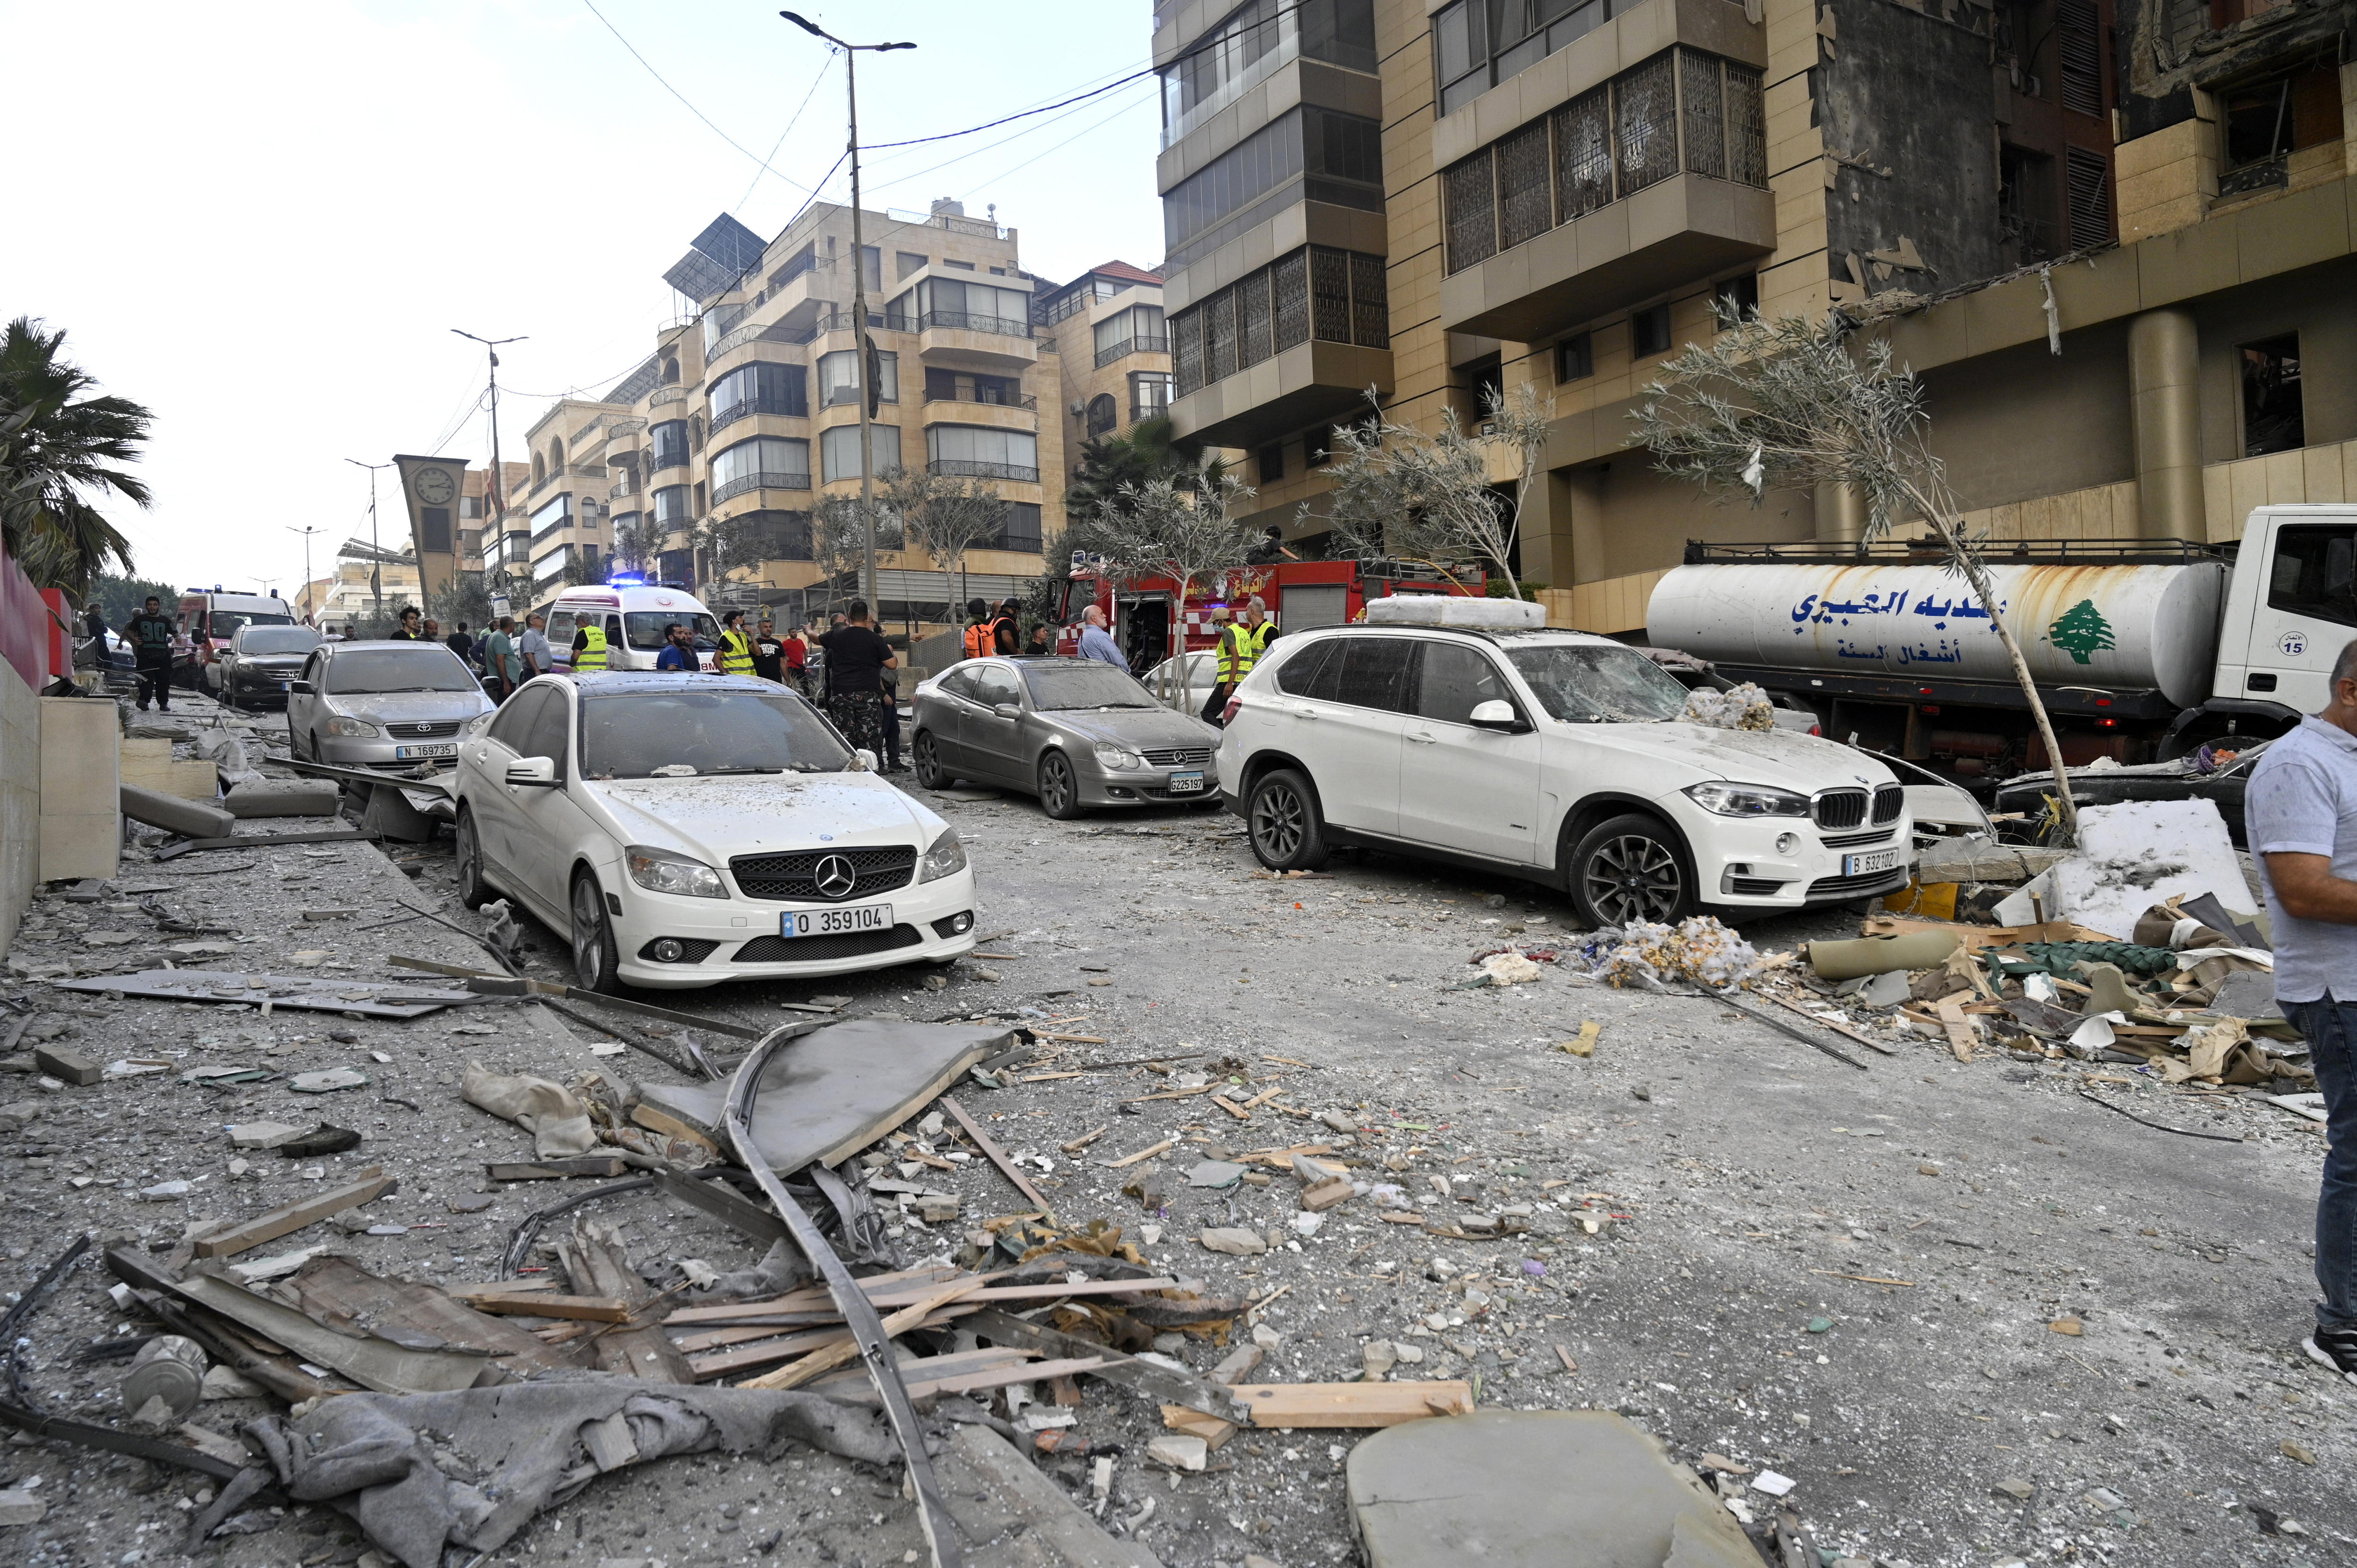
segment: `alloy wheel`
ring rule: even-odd
[[[1040,795],[1043,807],[1050,817],[1062,817],[1071,810],[1076,786],[1071,765],[1060,752],[1050,752],[1043,761],[1040,772]]]
[[[1296,791],[1281,782],[1264,787],[1253,799],[1251,832],[1264,859],[1272,863],[1290,860],[1299,850],[1305,835],[1306,804]]]
[[[1606,840],[1593,849],[1582,872],[1587,900],[1598,917],[1614,925],[1659,920],[1674,912],[1684,896],[1683,875],[1674,851],[1657,840],[1640,834],[1626,834]]]
[[[571,901],[571,942],[576,976],[583,989],[597,990],[606,977],[603,972],[605,913],[597,887],[591,878],[584,875],[574,882]]]

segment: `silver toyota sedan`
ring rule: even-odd
[[[394,772],[457,757],[458,746],[494,708],[476,678],[447,647],[437,642],[385,639],[324,643],[314,650],[287,690],[289,747],[298,759]]]
[[[920,684],[915,693],[910,746],[918,782],[936,789],[961,779],[1035,793],[1049,817],[1070,819],[1090,809],[1202,801],[1218,795],[1211,764],[1221,733],[1199,718],[1172,711],[1134,677],[1106,663],[1065,658],[1000,658],[966,660]]]

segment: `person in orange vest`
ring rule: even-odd
[[[971,622],[963,633],[963,657],[967,659],[987,657],[996,651],[994,629],[990,620],[989,607],[984,599],[977,597],[968,601],[965,607]]]

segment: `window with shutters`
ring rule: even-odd
[[[1727,156],[1721,67],[1717,58],[1683,50],[1678,55],[1680,107],[1685,147],[1684,166],[1691,172],[1718,178],[1727,177]]]
[[[1308,340],[1310,335],[1308,302],[1308,260],[1306,251],[1294,252],[1274,263],[1269,270],[1273,294],[1274,349],[1279,352]]]
[[[1610,126],[1610,95],[1609,87],[1598,89],[1565,106],[1555,114],[1559,210],[1565,221],[1601,208],[1614,199]]]
[[[1261,268],[1200,303],[1168,317],[1174,360],[1174,396],[1185,397],[1205,385],[1314,338],[1378,349],[1390,347],[1385,259],[1324,247],[1305,247]]]
[[[1346,342],[1351,340],[1348,253],[1315,246],[1310,251],[1310,274],[1314,336],[1324,340]]]
[[[1200,312],[1187,311],[1172,317],[1170,322],[1175,392],[1182,397],[1200,389],[1204,382],[1202,321]]]
[[[2093,0],[2059,0],[2054,22],[2061,103],[2066,110],[2099,117],[2104,112],[2102,48],[2097,8]]]
[[[1235,285],[1239,346],[1239,368],[1247,368],[1269,358],[1273,352],[1269,300],[1269,280],[1265,269]]]
[[[1448,269],[1451,274],[1477,264],[1496,252],[1497,245],[1493,149],[1486,148],[1446,170],[1443,177]]]
[[[1616,156],[1620,194],[1624,197],[1674,175],[1677,167],[1676,93],[1672,55],[1664,54],[1618,79],[1614,81]]]
[[[1541,118],[1502,140],[1497,149],[1501,248],[1512,248],[1539,235],[1553,226],[1548,121]]]
[[[1234,373],[1238,368],[1235,352],[1234,320],[1232,294],[1223,290],[1205,305],[1205,373],[1208,381],[1217,381]]]
[[[1358,252],[1349,252],[1352,319],[1351,340],[1360,346],[1382,349],[1389,348],[1386,265],[1385,259]]]
[[[2074,251],[2104,243],[2113,236],[2108,163],[2103,155],[2075,146],[2065,150],[2070,245]]]
[[[2297,449],[2306,445],[2299,345],[2297,333],[2242,346],[2238,350],[2242,382],[2244,456],[2255,456]]]

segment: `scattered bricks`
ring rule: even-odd
[[[1267,1243],[1258,1232],[1242,1228],[1219,1228],[1202,1230],[1198,1238],[1201,1245],[1211,1251],[1240,1257],[1261,1255],[1267,1251]]]
[[[271,1121],[228,1125],[227,1132],[233,1147],[241,1149],[274,1149],[302,1136],[305,1129]]]
[[[99,1084],[104,1076],[103,1065],[91,1058],[76,1052],[53,1046],[42,1046],[34,1052],[36,1065],[41,1072],[72,1085],[84,1087]]]
[[[1248,1378],[1260,1365],[1265,1354],[1265,1348],[1255,1344],[1247,1344],[1236,1348],[1211,1370],[1210,1377],[1213,1382],[1232,1386]]]
[[[1147,1459],[1173,1470],[1199,1473],[1205,1469],[1210,1447],[1205,1438],[1191,1434],[1167,1433],[1154,1438],[1148,1445],[1146,1455]]]
[[[956,1220],[961,1211],[961,1203],[954,1196],[927,1194],[916,1198],[913,1208],[918,1219],[928,1224],[941,1224]]]
[[[1300,1208],[1314,1213],[1322,1212],[1350,1199],[1355,1191],[1349,1178],[1337,1176],[1329,1178],[1303,1189],[1299,1197]]]

